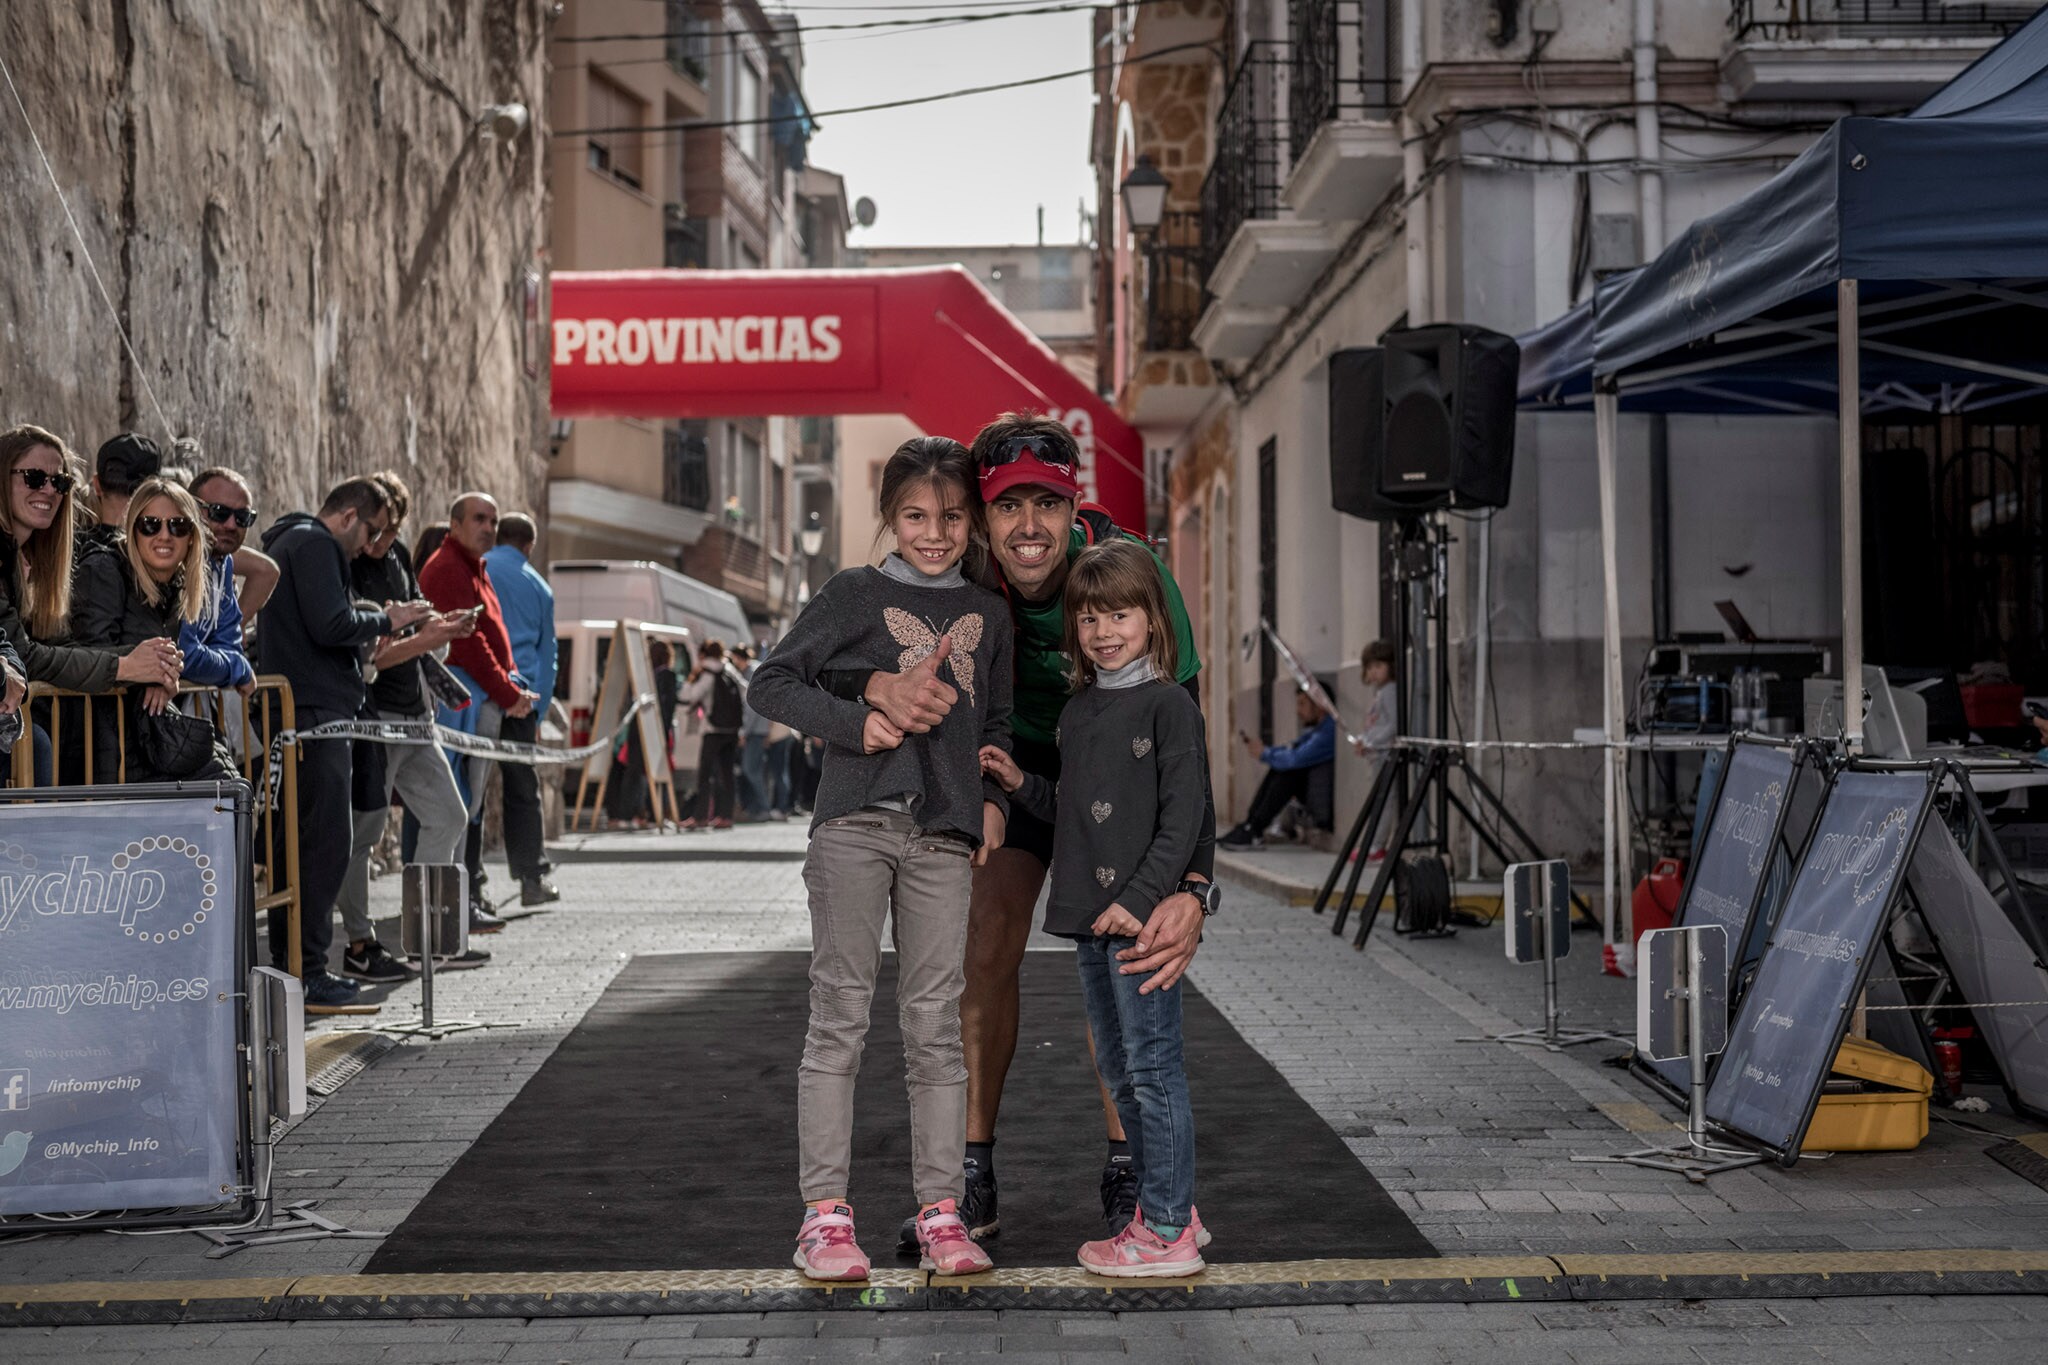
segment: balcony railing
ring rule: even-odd
[[[688,428],[670,427],[663,431],[663,502],[701,512],[708,510],[710,505],[710,477],[707,440],[702,433]]]
[[[1280,106],[1279,93],[1287,62],[1286,44],[1272,41],[1251,42],[1231,79],[1217,120],[1215,152],[1201,191],[1201,233],[1204,250],[1203,272],[1205,280],[1238,227],[1247,220],[1276,217],[1289,154],[1289,123]]]
[[[1322,125],[1338,119],[1392,119],[1401,102],[1397,0],[1291,0],[1291,81],[1289,91],[1289,116],[1294,153],[1299,156]]]
[[[675,71],[702,84],[708,77],[710,21],[692,15],[692,0],[666,0],[666,54],[668,62]]]
[[[2024,24],[2040,6],[2030,3],[1956,3],[1952,0],[1733,0],[1729,25],[1737,40],[1820,42],[1839,39],[1931,38],[2000,39]]]
[[[1143,244],[1144,268],[1138,278],[1143,292],[1136,311],[1143,322],[1142,346],[1151,352],[1193,349],[1192,332],[1206,302],[1201,214],[1190,211],[1166,212],[1152,239]]]
[[[706,219],[686,217],[680,204],[668,204],[664,219],[664,267],[672,269],[689,268],[708,269],[708,235]]]

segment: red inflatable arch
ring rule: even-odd
[[[926,431],[967,440],[995,414],[1028,408],[1060,416],[1081,443],[1084,494],[1107,507],[1122,526],[1144,528],[1143,443],[1136,431],[1074,375],[963,267],[946,267],[853,271],[697,271],[557,272],[552,277],[552,410],[559,417],[707,418],[752,415],[901,414]]]

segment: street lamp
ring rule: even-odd
[[[825,531],[820,514],[815,510],[810,512],[803,527],[798,534],[798,545],[806,559],[815,558],[822,549]]]
[[[1147,235],[1157,230],[1162,221],[1170,183],[1147,155],[1141,155],[1136,164],[1122,182],[1120,189],[1128,224],[1138,234]]]

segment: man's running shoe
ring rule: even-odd
[[[1111,1237],[1128,1225],[1137,1214],[1139,1179],[1132,1159],[1128,1154],[1111,1158],[1102,1170],[1100,1189],[1105,1231]]]
[[[1245,823],[1240,823],[1217,839],[1217,844],[1227,849],[1256,851],[1264,848],[1264,841],[1258,832]]]
[[[394,983],[409,980],[414,973],[394,956],[379,942],[373,939],[362,949],[351,943],[346,949],[343,958],[342,975],[370,983]]]
[[[465,970],[481,968],[491,961],[492,955],[489,951],[479,948],[470,948],[459,954],[449,955],[437,954],[434,958],[434,970],[438,972],[452,970]],[[413,965],[419,961],[416,953],[409,960]]]
[[[1085,1243],[1077,1258],[1082,1268],[1095,1274],[1116,1278],[1175,1278],[1196,1275],[1206,1267],[1197,1244],[1196,1224],[1191,1223],[1170,1243],[1151,1230],[1141,1218],[1136,1218],[1112,1239]]]
[[[920,1252],[920,1269],[953,1276],[975,1274],[991,1269],[993,1264],[988,1254],[969,1237],[967,1228],[957,1212],[956,1201],[948,1199],[924,1208],[914,1220]]]
[[[841,1201],[819,1201],[807,1209],[797,1240],[797,1249],[793,1258],[795,1267],[810,1278],[829,1281],[863,1280],[870,1275],[870,1262],[855,1242],[854,1224],[850,1207]]]
[[[971,1238],[978,1242],[999,1234],[998,1200],[995,1170],[968,1156],[964,1160],[964,1193],[958,1204],[959,1213]]]
[[[305,1006],[329,1008],[345,1006],[356,1003],[360,989],[356,983],[320,969],[307,969],[302,980],[303,1002]]]

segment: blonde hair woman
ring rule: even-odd
[[[119,539],[90,544],[77,565],[73,590],[72,632],[79,644],[121,649],[154,638],[175,638],[184,623],[209,624],[216,605],[207,570],[205,542],[197,504],[185,487],[161,477],[145,481],[132,495]],[[121,708],[127,721],[127,768],[129,781],[194,777],[196,772],[157,771],[161,754],[153,756],[137,740],[136,710],[158,718],[172,708],[176,684],[151,683]],[[95,781],[109,780],[117,750],[110,719],[96,736]]]

